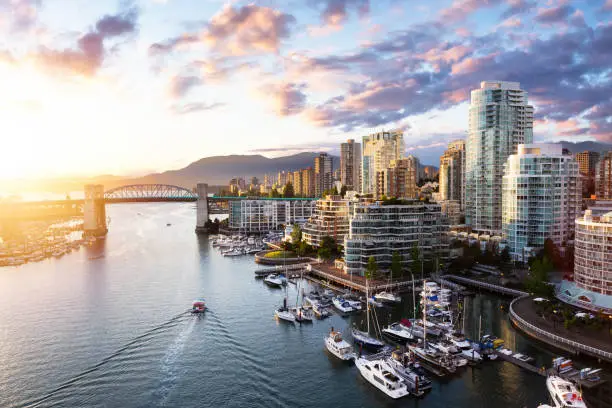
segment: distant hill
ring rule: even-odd
[[[178,185],[187,187],[191,187],[200,182],[205,182],[211,185],[226,185],[232,177],[243,177],[247,179],[256,175],[262,181],[264,174],[276,175],[279,171],[286,170],[293,171],[314,166],[314,159],[319,153],[306,152],[288,156],[273,158],[269,158],[259,155],[235,155],[206,157],[192,163],[182,169],[150,174],[142,177],[122,180],[121,184],[157,183]],[[339,158],[332,155],[334,170],[339,166]]]
[[[601,153],[612,150],[612,144],[591,141],[579,142],[576,143],[567,141],[561,141],[562,146],[570,151],[570,152],[575,153],[586,151],[593,151]]]

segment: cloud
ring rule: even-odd
[[[186,33],[176,37],[168,39],[162,42],[152,44],[149,49],[149,53],[153,55],[166,54],[185,44],[202,43],[219,55],[232,56],[278,52],[282,41],[290,37],[292,26],[297,22],[293,16],[268,7],[258,6],[254,4],[250,4],[237,8],[229,5],[225,7],[207,23],[202,32],[198,33]]]
[[[28,30],[34,27],[38,21],[38,14],[39,10],[42,6],[42,0],[0,0],[0,11],[3,15],[3,17],[7,18],[12,32],[20,33]]]
[[[574,11],[573,7],[566,4],[563,4],[555,7],[543,8],[539,9],[534,19],[536,21],[543,24],[551,24],[564,22],[571,16]]]
[[[501,18],[503,20],[509,19],[511,17],[527,13],[536,7],[537,2],[528,0],[508,0],[509,7],[502,13]]]
[[[323,24],[325,25],[339,28],[348,18],[349,13],[354,10],[358,13],[359,16],[364,16],[368,14],[370,10],[370,4],[369,0],[310,0],[311,5],[321,10],[320,18]]]
[[[602,6],[602,11],[612,11],[612,0],[606,0],[604,4]]]
[[[450,7],[440,10],[440,21],[447,23],[456,23],[465,20],[473,13],[480,9],[494,6],[502,2],[502,0],[454,0]]]
[[[179,104],[174,104],[171,106],[171,110],[174,114],[179,115],[183,115],[198,112],[211,110],[219,108],[225,105],[224,103],[209,103],[211,104],[196,102],[191,103]]]
[[[270,99],[274,107],[276,113],[281,116],[290,116],[300,113],[304,109],[306,101],[306,96],[303,91],[306,87],[306,84],[286,83],[281,83],[279,84],[268,84],[260,89],[263,95]]]
[[[170,96],[174,99],[179,99],[184,97],[194,88],[201,85],[203,83],[201,78],[199,76],[189,75],[176,75],[171,78],[169,86],[169,92]]]
[[[107,15],[98,20],[94,29],[82,35],[77,41],[75,47],[61,50],[43,47],[31,56],[36,62],[52,70],[89,77],[94,76],[102,66],[107,53],[105,46],[105,40],[135,32],[138,13],[136,9],[132,9],[116,15]]]

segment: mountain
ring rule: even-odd
[[[309,152],[274,158],[269,158],[259,155],[235,155],[206,157],[192,163],[181,169],[150,174],[145,176],[126,180],[122,180],[120,184],[148,184],[152,183],[169,184],[191,187],[200,182],[204,182],[210,185],[227,185],[230,179],[236,177],[243,177],[247,180],[256,175],[262,181],[264,174],[276,175],[279,171],[288,170],[292,171],[314,166],[314,159],[319,153]],[[339,157],[332,156],[334,170],[339,166]]]
[[[612,144],[591,141],[577,142],[577,143],[566,141],[561,141],[562,146],[567,149],[572,153],[576,153],[586,151],[593,151],[601,153],[612,150]]]

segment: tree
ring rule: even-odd
[[[391,264],[390,271],[391,269],[392,276],[399,277],[403,275],[402,270],[402,257],[396,250],[392,255]]]
[[[329,260],[331,259],[332,255],[332,254],[329,248],[325,247],[320,247],[317,252],[318,257],[322,259]]]
[[[553,266],[549,259],[545,256],[541,259],[537,258],[532,261],[530,268],[530,276],[526,279],[525,284],[526,289],[531,293],[541,296],[550,297],[554,296],[554,290],[552,286],[548,284],[548,275],[553,270]]]
[[[347,188],[344,184],[341,188],[340,193],[340,195],[344,198],[348,189]]]
[[[280,198],[280,196],[276,188],[272,188],[269,194],[269,197],[272,198]]]
[[[291,233],[292,242],[295,244],[298,244],[302,239],[302,231],[299,225],[295,224],[293,225],[293,229]]]
[[[365,273],[366,279],[371,280],[375,279],[377,275],[378,269],[377,265],[376,260],[373,256],[369,256],[368,262]]]
[[[504,263],[509,263],[511,260],[509,248],[507,245],[502,251],[501,254],[501,261]]]
[[[337,249],[337,244],[334,238],[330,236],[327,235],[322,237],[320,246],[321,248],[325,248],[329,250],[330,254],[332,254],[336,253]]]
[[[411,271],[413,275],[418,277],[419,274],[422,274],[422,271],[420,259],[420,252],[416,242],[411,251]]]
[[[286,198],[293,198],[295,194],[294,191],[294,189],[292,183],[287,183],[284,188],[283,191],[283,197]]]
[[[304,241],[300,241],[296,246],[296,250],[299,256],[304,256],[308,254],[313,252],[312,247],[309,245]]]

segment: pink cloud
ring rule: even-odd
[[[471,14],[482,8],[486,8],[494,6],[500,3],[503,0],[454,0],[450,7],[441,10],[440,14],[440,18],[442,22],[456,23],[464,20]]]
[[[516,17],[512,17],[505,20],[500,24],[502,27],[511,28],[515,28],[522,27],[522,22],[520,18]]]
[[[499,53],[495,53],[482,57],[470,57],[466,58],[459,62],[453,65],[451,72],[453,75],[464,74],[475,72],[483,65],[489,62],[496,57]]]

